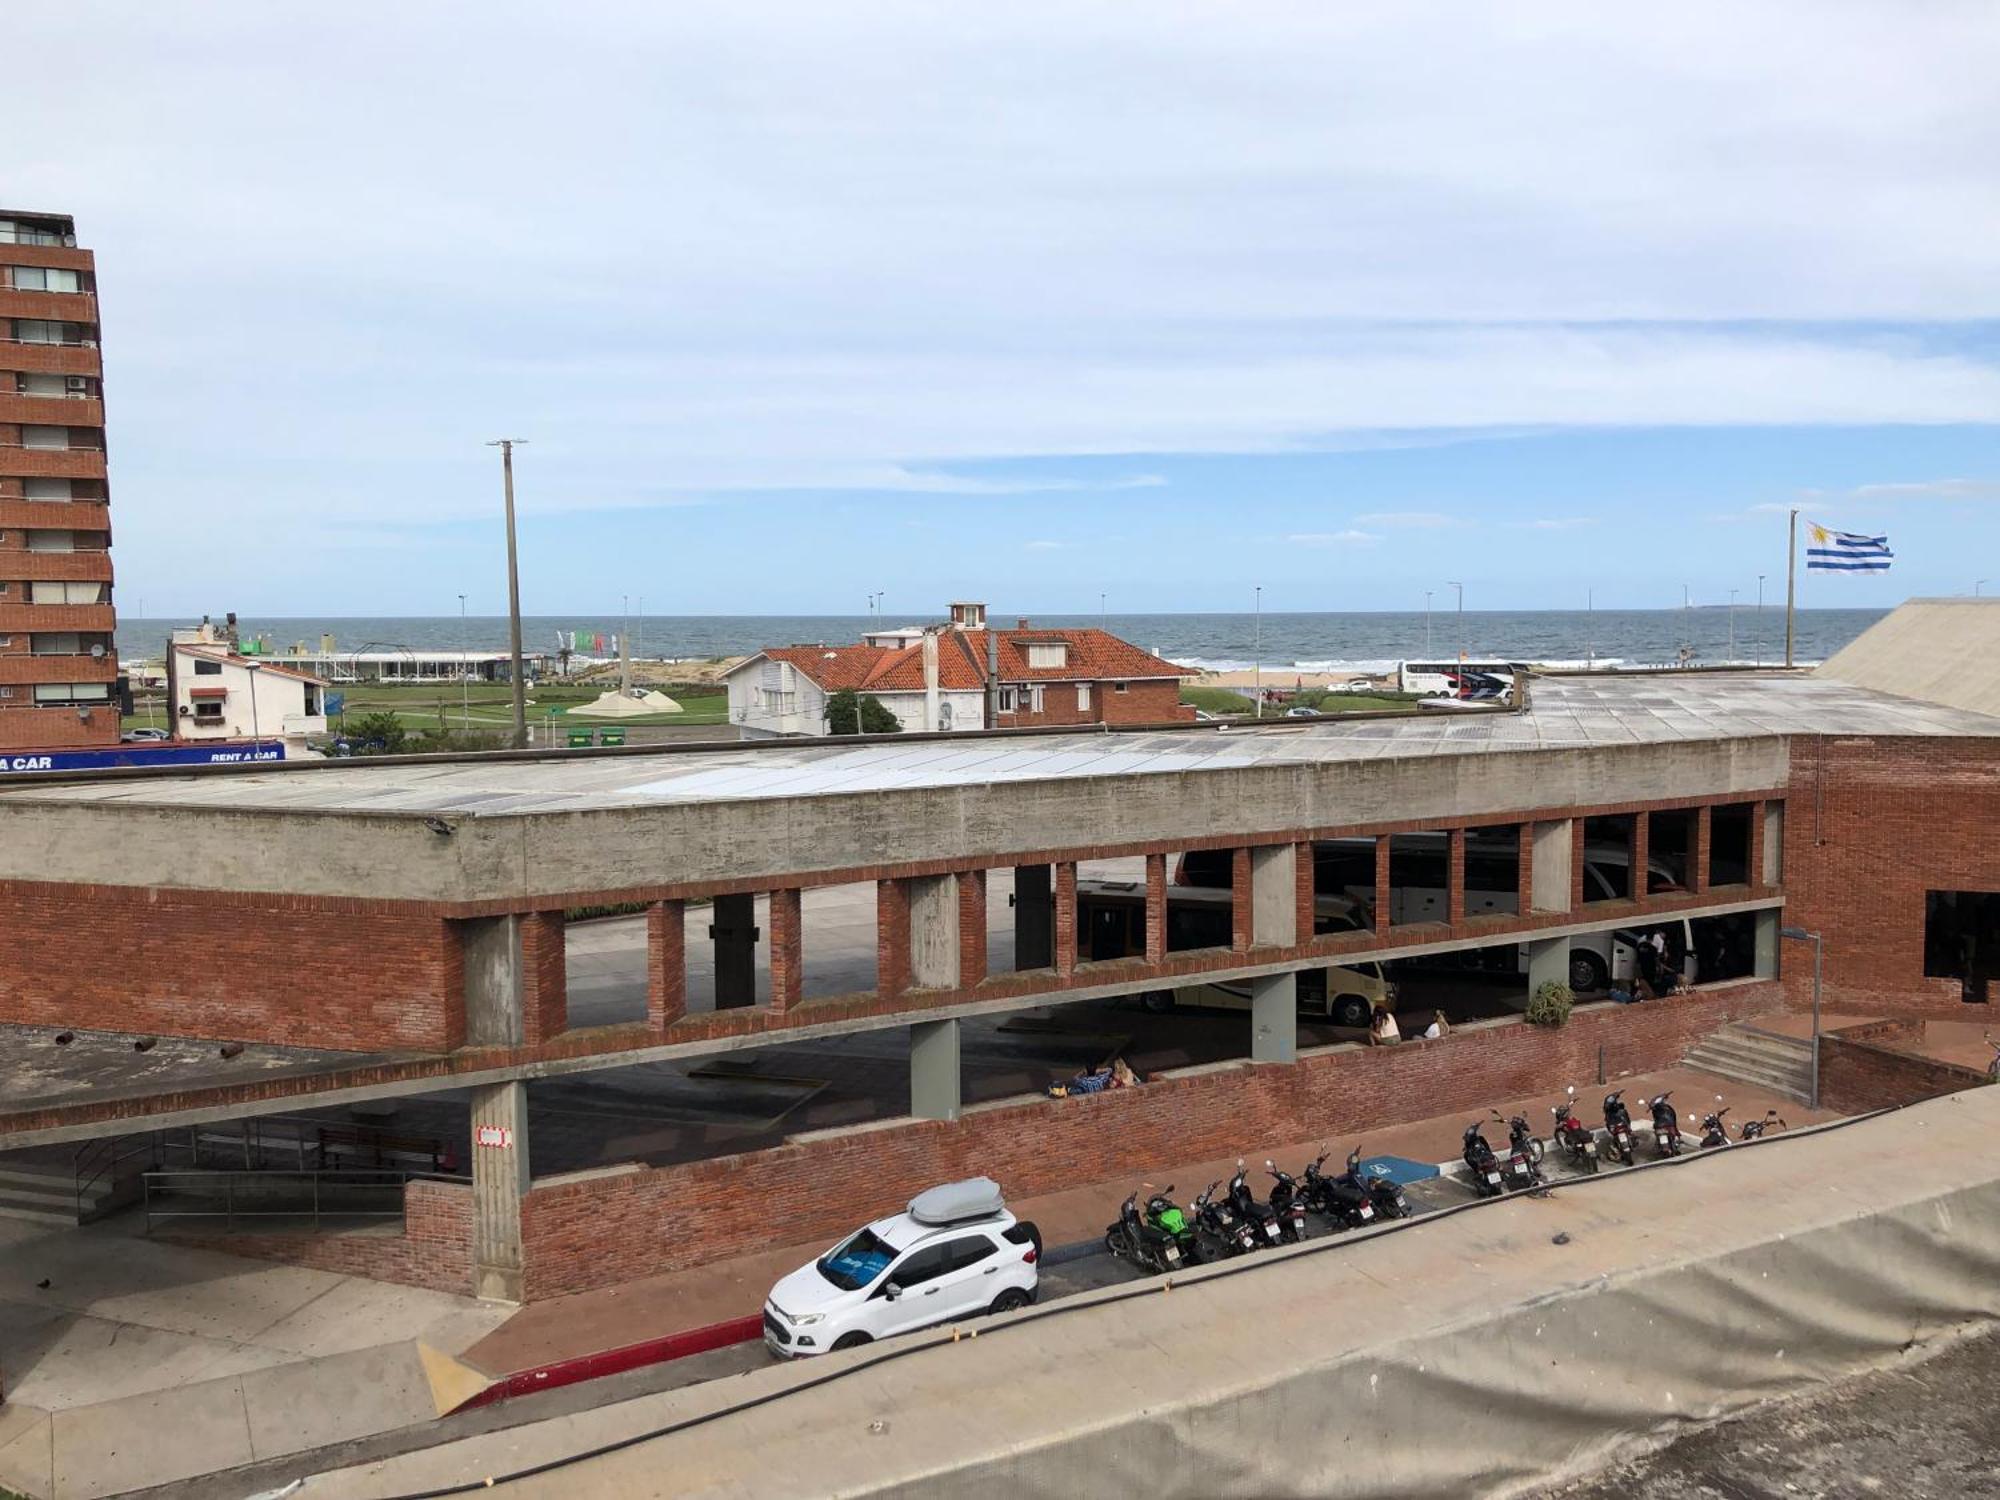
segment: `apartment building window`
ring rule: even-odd
[[[223,674],[223,664],[215,660],[196,658],[194,662],[194,675],[201,676],[218,676]]]
[[[1128,691],[1129,683],[1121,681],[1113,683],[1113,692],[1122,694]]]
[[[220,701],[204,700],[193,704],[193,717],[195,722],[214,724],[222,722],[223,716],[223,705]]]
[[[71,530],[49,529],[32,529],[27,532],[27,547],[30,552],[49,553],[67,553],[75,551],[75,535]]]
[[[30,636],[32,655],[79,655],[84,649],[80,632],[36,632]]]
[[[997,712],[1010,713],[1016,711],[1016,694],[1015,689],[1008,687],[1001,687],[997,694]]]
[[[1032,669],[1061,669],[1067,665],[1067,642],[1031,642],[1026,645],[1025,654],[1027,665]]]
[[[73,242],[73,237],[37,225],[0,218],[0,243],[55,246]]]
[[[32,500],[69,502],[74,496],[73,481],[65,478],[29,478],[24,481],[24,498]]]
[[[21,430],[21,446],[28,449],[49,450],[67,450],[70,446],[70,429],[64,426],[38,425],[22,425]]]
[[[1091,706],[1091,684],[1085,682],[1077,684],[1076,690],[1077,700],[1077,707],[1079,711],[1088,711]]]
[[[93,378],[89,376],[24,372],[17,375],[17,394],[41,397],[76,399],[89,398],[95,394]]]
[[[29,584],[29,603],[37,605],[93,605],[108,603],[108,585],[98,582],[36,580]]]
[[[71,269],[13,265],[10,269],[13,289],[20,291],[37,291],[75,293],[82,290],[79,272]]]
[[[113,685],[106,683],[49,683],[34,685],[34,701],[39,706],[87,706],[108,703]]]
[[[26,344],[77,345],[86,342],[86,326],[76,322],[28,319],[16,319],[13,323],[15,341]]]

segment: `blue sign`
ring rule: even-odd
[[[96,750],[61,750],[0,753],[0,776],[52,771],[88,771],[138,767],[189,766],[281,762],[286,758],[283,742],[198,744],[137,743]]]
[[[345,697],[344,693],[329,692],[324,694],[322,709],[324,715],[330,717],[342,713],[345,706]]]
[[[1383,1178],[1404,1186],[1439,1176],[1436,1166],[1394,1155],[1382,1155],[1365,1159],[1359,1165],[1360,1172],[1368,1177]]]

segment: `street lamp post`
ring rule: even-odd
[[[1255,703],[1255,716],[1261,719],[1263,706],[1261,683],[1261,586],[1256,586],[1254,593],[1255,622],[1253,628],[1253,688]]]
[[[491,440],[486,446],[498,446],[502,452],[508,571],[508,586],[512,688],[513,748],[522,749],[528,746],[525,706],[525,686],[521,631],[512,454],[515,446],[526,444],[526,439]]]
[[[1425,614],[1426,633],[1425,638],[1425,653],[1427,657],[1433,654],[1432,633],[1432,605],[1433,591],[1427,589],[1424,596],[1426,601]]]
[[[260,731],[256,695],[257,674],[262,666],[262,662],[252,661],[246,664],[249,674],[250,699],[252,718],[252,761],[256,758],[257,747],[260,740]]]
[[[1758,574],[1757,615],[1755,632],[1757,639],[1757,664],[1761,666],[1762,662],[1762,617],[1765,574]]]
[[[1810,1105],[1816,1110],[1820,1103],[1820,1067],[1821,1005],[1823,970],[1823,936],[1798,926],[1784,926],[1779,929],[1780,937],[1787,940],[1809,942],[1814,945],[1814,959],[1812,1016],[1811,1089]]]
[[[1729,632],[1729,658],[1733,665],[1736,655],[1736,643],[1734,619],[1738,589],[1731,588],[1729,592],[1729,612],[1728,616]]]
[[[1467,659],[1467,645],[1465,633],[1463,604],[1464,586],[1462,582],[1447,580],[1447,584],[1457,591],[1456,609],[1458,632],[1460,638],[1459,661],[1462,668]]]
[[[464,654],[460,664],[462,699],[461,730],[469,728],[469,678],[470,656],[469,634],[466,615],[467,595],[459,592],[458,597],[461,607],[461,649]]]

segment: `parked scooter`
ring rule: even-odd
[[[1551,1106],[1551,1113],[1555,1120],[1554,1137],[1574,1163],[1594,1173],[1599,1169],[1599,1154],[1595,1133],[1580,1120],[1575,1109],[1575,1087],[1567,1088],[1568,1099]]]
[[[1323,1149],[1318,1157],[1306,1166],[1304,1174],[1309,1202],[1314,1209],[1331,1219],[1335,1228],[1340,1230],[1361,1227],[1374,1221],[1377,1215],[1372,1195],[1365,1186],[1352,1180],[1350,1174],[1327,1175],[1321,1170],[1329,1154]]]
[[[1235,1212],[1251,1226],[1255,1242],[1261,1245],[1275,1245],[1281,1241],[1282,1235],[1277,1213],[1271,1206],[1256,1199],[1246,1180],[1246,1171],[1243,1159],[1238,1158],[1236,1174],[1230,1182],[1229,1195],[1231,1205]]]
[[[1470,1180],[1476,1192],[1483,1197],[1498,1197],[1504,1192],[1500,1165],[1491,1147],[1483,1135],[1482,1122],[1476,1121],[1467,1127],[1463,1135],[1462,1156],[1470,1170]]]
[[[1410,1218],[1411,1212],[1403,1186],[1389,1178],[1367,1176],[1361,1172],[1361,1150],[1357,1143],[1347,1158],[1345,1172],[1336,1180],[1366,1194],[1377,1216],[1384,1219]]]
[[[1783,1129],[1788,1128],[1786,1123],[1778,1114],[1775,1108],[1768,1109],[1763,1119],[1747,1121],[1740,1126],[1739,1140],[1750,1141],[1760,1139],[1772,1128]]]
[[[1723,1106],[1704,1116],[1702,1123],[1704,1133],[1698,1147],[1703,1150],[1727,1147],[1732,1145],[1725,1120],[1729,1108]],[[1722,1097],[1717,1095],[1719,1105]]]
[[[1524,1190],[1542,1185],[1544,1180],[1540,1171],[1539,1164],[1543,1151],[1542,1143],[1534,1137],[1525,1115],[1516,1115],[1506,1122],[1494,1111],[1493,1120],[1509,1125],[1510,1154],[1504,1168],[1503,1179],[1509,1190]]]
[[[1173,1235],[1146,1222],[1138,1208],[1138,1195],[1136,1191],[1123,1202],[1118,1221],[1108,1227],[1105,1236],[1106,1249],[1115,1257],[1127,1260],[1147,1271],[1163,1273],[1179,1270],[1184,1262],[1182,1252]]]
[[[1622,1100],[1622,1089],[1608,1094],[1602,1103],[1606,1130],[1606,1149],[1624,1165],[1632,1165],[1635,1160],[1635,1147],[1629,1110]]]
[[[1274,1161],[1267,1159],[1266,1168],[1275,1180],[1268,1204],[1277,1216],[1283,1238],[1295,1243],[1306,1239],[1306,1203],[1295,1178],[1275,1166]]]
[[[1670,1102],[1671,1090],[1651,1099],[1650,1106],[1656,1154],[1662,1157],[1677,1156],[1682,1151],[1684,1142],[1678,1123],[1677,1113]]]
[[[1192,1204],[1197,1229],[1218,1256],[1231,1256],[1246,1253],[1254,1249],[1256,1243],[1251,1225],[1236,1214],[1226,1197],[1219,1201],[1214,1199],[1215,1190],[1222,1185],[1219,1180],[1210,1184]]]
[[[1170,1186],[1149,1198],[1144,1209],[1144,1219],[1147,1224],[1170,1237],[1180,1252],[1183,1264],[1199,1264],[1202,1259],[1194,1225],[1170,1196],[1172,1190]]]

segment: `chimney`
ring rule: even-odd
[[[997,711],[999,678],[998,655],[998,637],[996,632],[989,630],[985,633],[986,651],[986,664],[984,694],[984,728],[991,729],[997,727]]]
[[[983,603],[971,602],[953,602],[949,607],[950,622],[953,627],[960,630],[975,630],[985,628],[986,607]]]
[[[925,691],[924,728],[926,732],[937,732],[939,728],[940,706],[940,681],[938,632],[934,629],[925,629],[922,640],[922,656]]]
[[[1025,631],[1030,628],[1030,620],[1025,617],[1017,617],[1017,630]]]

